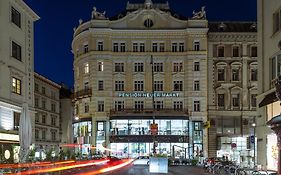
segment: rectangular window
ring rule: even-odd
[[[84,66],[84,73],[87,74],[89,73],[89,63],[85,63]]]
[[[144,82],[142,81],[135,81],[134,84],[135,89],[134,87],[135,91],[143,91],[144,89]]]
[[[89,112],[89,105],[90,104],[86,103],[84,105],[84,112],[87,113]]]
[[[160,52],[164,52],[165,50],[165,43],[160,43],[159,50]]]
[[[39,114],[37,113],[35,113],[35,123],[39,123]]]
[[[200,62],[194,62],[194,71],[200,71]]]
[[[281,27],[281,23],[280,25],[281,21],[281,14],[279,13],[281,13],[279,10],[277,11],[273,14],[273,34],[279,31]]]
[[[232,96],[232,103],[233,107],[239,107],[240,106],[239,103],[240,101],[239,94],[235,94],[233,95]]]
[[[42,94],[44,94],[45,96],[46,92],[46,88],[42,86]]]
[[[175,112],[176,111],[183,111],[183,102],[181,101],[174,101],[173,104]]]
[[[124,72],[124,63],[115,63],[115,72]]]
[[[145,43],[140,43],[140,52],[145,52]]]
[[[55,131],[51,131],[51,137],[52,141],[56,141],[56,132]]]
[[[276,56],[272,58],[271,57],[270,68],[269,70],[271,70],[271,79],[272,77],[271,81],[272,80],[276,78],[281,75],[281,54],[280,54]]]
[[[225,105],[225,99],[224,94],[218,94],[218,107],[224,107]]]
[[[193,45],[194,44],[193,50],[196,51],[200,51],[200,42],[198,41],[194,41]]]
[[[181,81],[174,81],[174,91],[183,91],[183,82]]]
[[[138,43],[133,43],[133,52],[138,52]]]
[[[115,81],[115,91],[124,91],[124,81]]]
[[[124,101],[115,101],[115,111],[124,111]]]
[[[35,107],[39,107],[39,100],[36,96],[35,99]]]
[[[85,82],[84,83],[84,89],[87,90],[89,89],[89,82],[87,81]]]
[[[103,80],[99,80],[98,83],[98,90],[104,90],[104,81]]]
[[[172,52],[177,52],[177,47],[178,43],[172,43]]]
[[[194,80],[194,91],[200,91],[200,81],[196,80],[195,82]]]
[[[42,124],[46,124],[46,115],[44,114],[42,114]]]
[[[218,49],[218,55],[217,53],[218,57],[224,57],[224,46],[219,46]]]
[[[19,130],[20,122],[20,113],[16,112],[12,113],[14,114],[14,130]]]
[[[163,81],[154,81],[154,91],[163,91]]]
[[[238,46],[234,46],[232,49],[232,56],[235,57],[239,57],[239,47]]]
[[[104,62],[100,62],[102,61],[98,62],[98,71],[104,71]]]
[[[239,79],[239,69],[232,69],[232,81],[239,81],[240,77]]]
[[[21,14],[18,12],[20,11],[18,11],[13,7],[11,7],[11,19],[12,23],[13,23],[19,27],[20,29],[21,27]]]
[[[184,43],[179,43],[179,52],[184,52],[185,46],[184,48]]]
[[[193,107],[194,112],[199,112],[200,110],[200,101],[194,101],[194,109]]]
[[[253,108],[257,107],[257,102],[256,98],[257,94],[251,94],[251,107],[255,107]]]
[[[251,57],[257,57],[257,47],[256,46],[252,46],[251,49]]]
[[[173,63],[173,72],[183,72],[183,63],[181,62],[176,62],[178,63]]]
[[[35,92],[39,92],[39,86],[36,82],[35,85]]]
[[[84,53],[88,53],[89,52],[89,48],[88,44],[85,44],[84,47]]]
[[[56,105],[57,104],[53,103],[51,105],[51,110],[52,112],[56,112]]]
[[[125,52],[126,50],[126,44],[124,43],[120,43],[120,52]]]
[[[42,99],[42,109],[46,109],[46,100],[44,99]]]
[[[218,69],[218,78],[217,76],[218,81],[224,81],[225,79],[225,73],[224,69]]]
[[[37,129],[35,129],[35,139],[38,140],[39,138],[39,130]]]
[[[163,63],[154,63],[154,72],[163,72]]]
[[[22,87],[21,83],[21,80],[18,79],[13,77],[12,80],[12,92],[17,94],[20,95],[21,95],[21,90],[22,92],[21,85]]]
[[[54,116],[51,116],[51,124],[52,126],[56,126],[56,118],[58,117]]]
[[[156,110],[158,111],[163,110],[163,101],[155,101],[154,106],[155,110]]]
[[[118,45],[120,44],[116,43],[113,43],[113,52],[118,52]]]
[[[46,130],[44,128],[42,131],[42,140],[45,140],[46,138]]]
[[[251,81],[257,81],[257,77],[258,71],[257,69],[251,69]]]
[[[152,52],[157,52],[158,50],[158,44],[156,43],[152,43]]]
[[[135,101],[135,111],[143,111],[144,107],[144,102],[142,101]]]
[[[143,72],[144,70],[144,64],[142,63],[134,63],[134,71],[137,72]]]
[[[98,101],[98,112],[104,112],[104,101]]]
[[[22,59],[21,46],[16,43],[13,41],[12,42],[12,57],[20,61],[22,61]]]
[[[98,44],[98,51],[103,51],[104,49],[103,45],[103,41],[99,41]]]

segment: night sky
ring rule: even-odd
[[[113,16],[125,10],[126,6],[127,0],[24,0],[40,17],[41,19],[35,23],[35,71],[44,76],[58,83],[64,83],[70,87],[73,87],[73,56],[71,52],[71,45],[73,32],[73,28],[77,26],[80,18],[87,22],[90,18],[93,6],[96,6],[98,11],[106,11],[106,16],[109,17]],[[169,0],[170,7],[174,11],[185,16],[192,17],[192,10],[199,11],[202,6],[206,6],[207,18],[210,21],[256,21],[256,0]],[[128,0],[131,2],[144,2],[144,0]],[[157,2],[160,0],[155,0],[152,2]]]

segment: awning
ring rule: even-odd
[[[262,107],[277,101],[279,100],[277,98],[275,92],[276,91],[272,92],[264,97],[264,99],[259,103],[259,107]]]
[[[281,124],[281,115],[279,115],[273,118],[269,121],[268,120],[267,125],[272,125],[270,126],[275,125]]]

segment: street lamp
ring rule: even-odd
[[[152,79],[152,98],[153,114],[153,130],[155,130],[156,123],[155,122],[155,103],[154,88],[154,62],[152,54],[151,56],[151,60],[150,64],[151,63],[152,73],[151,77]],[[153,135],[153,153],[155,156],[156,152],[156,136],[154,136],[158,133],[152,133]],[[152,126],[150,129],[151,131]]]

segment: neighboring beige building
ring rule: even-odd
[[[33,23],[40,18],[21,0],[1,0],[0,3],[0,67],[0,146],[0,161],[11,162],[18,161],[19,138],[18,134],[20,114],[22,111],[22,107],[24,103],[28,103],[29,109],[29,113],[32,119],[34,118],[34,96],[33,89],[34,79],[33,75],[34,65],[34,30]],[[3,154],[10,151],[10,156],[3,157],[8,154]],[[17,152],[15,155],[13,151]]]
[[[159,4],[146,0],[145,3],[137,4],[128,3],[125,12],[108,19],[104,13],[100,13],[94,7],[91,20],[84,22],[80,20],[79,25],[74,32],[72,46],[74,57],[74,68],[75,90],[74,96],[76,121],[74,127],[75,143],[84,144],[91,144],[98,147],[101,152],[103,145],[119,152],[119,156],[135,156],[148,154],[153,152],[153,140],[150,131],[150,126],[153,122],[153,113],[152,82],[154,78],[155,119],[158,126],[158,134],[154,140],[158,142],[156,152],[176,156],[184,157],[189,155],[198,156],[202,150],[207,157],[207,130],[203,128],[203,122],[207,122],[207,41],[208,23],[204,8],[189,19],[172,12],[168,3]],[[152,74],[151,55],[153,59],[154,75],[152,80]],[[83,148],[82,153],[87,154],[89,150]]]
[[[61,86],[37,73],[34,73],[34,104],[36,113],[35,114],[35,124],[34,141],[36,150],[41,149],[47,150],[52,148],[56,150],[58,149],[61,142],[61,128],[60,107],[60,90]]]
[[[209,22],[208,45],[208,115],[211,125],[209,129],[209,140],[208,144],[209,150],[209,157],[220,157],[227,156],[230,160],[235,161],[242,166],[253,166],[255,144],[251,141],[250,136],[254,136],[254,129],[252,125],[255,121],[257,114],[256,110],[257,106],[256,97],[258,93],[258,81],[257,44],[257,26],[256,22]]]
[[[258,0],[258,26],[259,60],[259,78],[259,97],[258,95],[259,107],[260,107],[258,111],[260,115],[257,121],[258,147],[258,164],[262,164],[264,168],[279,170],[279,175],[281,172],[280,161],[278,164],[278,155],[280,160],[280,145],[278,149],[278,140],[280,141],[281,130],[280,125],[280,113],[281,111],[280,102],[276,96],[275,91],[275,83],[280,81],[281,45],[281,1],[277,0]],[[273,125],[271,126],[278,134],[278,139],[276,135],[267,125]],[[280,88],[276,90],[280,93]],[[266,122],[271,121],[268,123]]]

